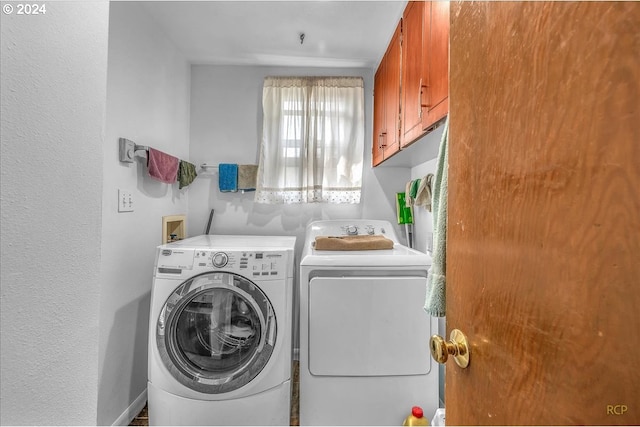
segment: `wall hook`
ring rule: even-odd
[[[303,44],[305,36],[305,34],[304,33],[300,33],[299,38],[300,36],[300,43]]]

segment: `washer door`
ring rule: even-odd
[[[167,300],[159,316],[156,331],[158,350],[165,366],[176,380],[193,390],[213,394],[230,392],[244,386],[259,374],[270,358],[276,341],[276,324],[275,313],[269,300],[259,287],[249,280],[239,275],[221,272],[211,272],[193,277],[177,287]]]

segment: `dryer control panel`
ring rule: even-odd
[[[391,223],[387,221],[363,219],[352,219],[350,220],[326,220],[314,221],[307,226],[306,235],[306,242],[312,242],[318,236],[337,236],[376,235],[381,235],[391,240],[395,243],[400,243]]]
[[[385,235],[386,231],[384,226],[380,226],[377,228],[373,225],[368,224],[362,225],[351,224],[353,225],[340,226],[343,235],[360,235],[364,234],[371,235],[380,234]]]

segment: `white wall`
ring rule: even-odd
[[[434,158],[419,164],[411,168],[411,179],[422,178],[430,173],[435,175],[437,164],[437,154],[444,129],[441,125],[416,143],[428,145],[427,150],[431,153],[426,156],[431,157],[436,153]],[[427,252],[427,248],[432,246],[427,240],[432,238],[433,226],[433,218],[432,213],[421,207],[414,208],[415,248],[423,252]],[[446,368],[442,365],[438,365],[439,373],[439,391],[440,407],[444,407],[444,392],[445,374]],[[435,331],[441,336],[446,336],[446,318],[438,318],[438,331]]]
[[[125,137],[141,145],[150,146],[189,161],[189,119],[190,67],[183,56],[158,28],[139,3],[112,2],[110,14],[106,130],[104,149],[104,184],[101,189],[103,209],[102,224],[102,253],[100,323],[100,350],[98,402],[98,425],[127,424],[143,405],[146,397],[148,320],[155,249],[161,243],[162,215],[187,214],[188,190],[179,190],[177,184],[165,184],[148,178],[145,159],[139,159],[133,164],[120,163],[118,159],[118,137]],[[118,188],[132,190],[135,212],[117,213]]]
[[[253,193],[220,193],[217,186],[217,171],[199,175],[189,191],[189,235],[196,235],[204,232],[211,208],[215,210],[211,234],[221,234],[292,235],[297,237],[298,255],[304,239],[305,227],[309,221],[319,219],[360,218],[395,220],[395,192],[402,191],[404,184],[409,178],[409,168],[371,168],[372,96],[373,71],[368,69],[328,69],[198,65],[192,67],[191,112],[191,156],[199,165],[204,162],[214,164],[223,163],[256,164],[259,155],[262,124],[262,86],[264,77],[271,75],[336,75],[363,76],[365,83],[365,147],[362,202],[356,205],[311,204],[307,205],[272,205],[253,203]]]
[[[1,336],[0,425],[90,425],[96,423],[98,371],[98,330],[102,176],[109,3],[93,1],[89,4],[81,2],[46,2],[46,15],[30,16],[1,13],[1,126],[2,130],[1,159]]]
[[[444,129],[444,126],[440,126],[415,143],[418,144],[428,145],[432,154],[427,155],[430,159],[411,168],[411,180],[419,178],[423,178],[428,174],[435,174],[437,163],[437,153]],[[433,219],[432,214],[423,207],[414,207],[414,222],[415,236],[414,240],[416,249],[427,253],[427,248],[431,247],[428,241],[431,237],[433,230]]]

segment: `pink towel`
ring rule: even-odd
[[[177,173],[179,165],[179,159],[167,154],[149,147],[148,152],[148,160],[147,164],[148,168],[148,172],[151,177],[162,182],[170,184],[176,182],[177,178]]]

